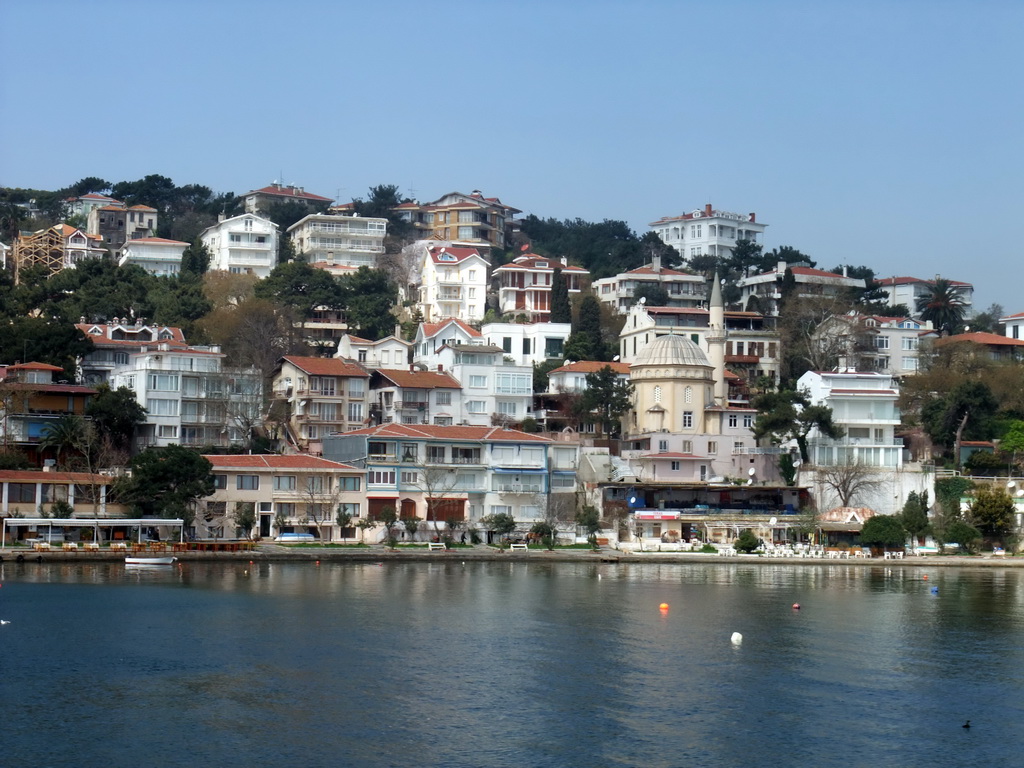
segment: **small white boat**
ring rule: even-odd
[[[145,566],[170,566],[176,561],[177,557],[137,557],[125,556],[125,566],[147,567]]]

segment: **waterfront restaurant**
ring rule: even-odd
[[[772,543],[792,541],[799,537],[798,529],[805,523],[799,510],[808,508],[810,501],[810,488],[800,486],[768,485],[737,485],[733,483],[708,481],[675,483],[610,482],[601,484],[605,517],[627,517],[631,531],[638,540],[670,545],[699,542],[728,545],[745,529],[751,529],[761,538]]]

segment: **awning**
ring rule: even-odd
[[[825,521],[819,523],[817,527],[821,530],[826,531],[849,532],[860,532],[864,525],[860,523],[851,523],[831,522]]]
[[[637,520],[675,520],[679,519],[678,514],[652,513],[635,513],[633,517]]]

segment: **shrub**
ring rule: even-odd
[[[734,542],[734,546],[737,551],[749,554],[755,550],[761,545],[761,540],[749,529],[745,529]]]

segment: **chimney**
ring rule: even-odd
[[[442,364],[438,364],[437,367],[437,372],[439,373],[443,373],[444,371],[443,366]]]
[[[848,267],[847,265],[843,265],[842,270],[842,275],[844,278],[848,277]]]
[[[778,275],[784,275],[785,272],[788,265],[786,261],[778,261],[776,270]]]
[[[705,215],[710,217],[711,215],[712,217],[713,210],[712,206],[709,202],[705,207]]]
[[[567,266],[567,257],[564,256],[560,258],[561,263],[563,266]]]
[[[661,256],[657,254],[652,256],[652,262],[651,267],[652,271],[656,273],[660,273],[661,269]]]
[[[752,224],[756,222],[756,215],[754,212],[750,212],[752,213],[749,213],[749,220]]]

